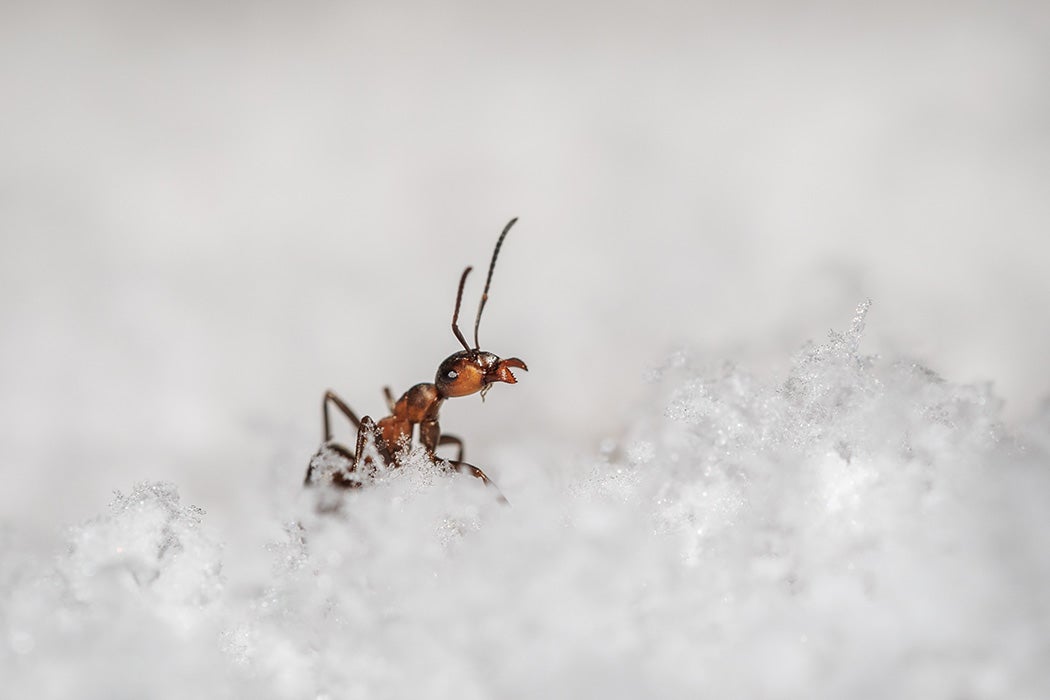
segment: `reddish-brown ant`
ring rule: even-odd
[[[395,402],[388,386],[383,390],[391,414],[375,423],[368,415],[360,419],[331,389],[325,392],[322,405],[323,425],[323,443],[307,469],[304,485],[326,482],[341,488],[358,488],[372,477],[376,468],[372,458],[366,454],[366,442],[371,438],[377,453],[388,466],[397,467],[410,448],[414,427],[419,425],[419,440],[430,459],[437,460],[436,449],[444,444],[458,447],[457,459],[447,461],[453,469],[476,476],[488,485],[492,483],[482,470],[463,461],[463,441],[458,437],[441,434],[438,419],[439,410],[445,399],[480,393],[483,399],[495,382],[517,383],[511,368],[527,370],[525,363],[517,358],[502,359],[491,353],[479,350],[478,331],[498,254],[506,235],[518,219],[514,218],[504,228],[496,244],[475,320],[473,349],[469,346],[457,324],[466,278],[473,268],[467,267],[460,278],[452,321],[452,331],[464,349],[446,358],[439,366],[434,383],[417,383]],[[334,404],[358,430],[354,451],[332,440],[329,417],[329,404]],[[350,463],[349,469],[344,465],[334,468],[325,457],[325,452],[335,452]]]

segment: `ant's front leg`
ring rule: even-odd
[[[464,444],[461,438],[453,435],[446,434],[441,435],[437,443],[438,447],[446,445],[457,445],[457,456],[455,461],[462,462],[464,458]]]
[[[436,449],[440,441],[441,436],[439,424],[437,420],[427,420],[419,423],[419,440],[431,460],[437,460]]]
[[[454,460],[448,460],[449,464],[458,472],[469,474],[481,479],[486,485],[500,491],[481,469],[463,461],[463,443],[460,438],[450,435],[441,435],[438,422],[433,420],[420,423],[420,440],[431,459],[438,460],[435,450],[438,445],[453,444],[458,446],[458,458]],[[501,492],[499,496],[501,502],[507,503]]]
[[[504,504],[509,504],[509,502],[499,489],[485,473],[480,468],[460,460],[449,460],[449,464],[458,472],[468,474],[480,479],[488,487],[492,488],[497,492],[499,501]]]
[[[462,462],[464,455],[463,441],[459,437],[452,435],[442,435],[440,432],[439,422],[435,420],[420,422],[419,432],[420,440],[429,457],[433,460],[437,460],[436,450],[438,446],[449,445],[456,445],[458,449],[457,458],[453,462]]]

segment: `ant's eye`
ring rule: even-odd
[[[450,370],[447,374],[448,379],[455,379],[458,377],[458,373],[454,370]]]

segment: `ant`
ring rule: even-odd
[[[505,238],[518,219],[514,218],[506,224],[495,245],[483,293],[479,303],[474,329],[474,348],[469,346],[458,326],[458,319],[466,279],[473,267],[467,266],[460,278],[452,320],[452,331],[464,349],[451,355],[440,364],[434,383],[419,383],[409,389],[395,402],[390,387],[384,387],[384,395],[391,414],[375,422],[368,416],[359,419],[346,403],[331,390],[325,392],[322,404],[323,426],[323,443],[306,470],[304,486],[328,480],[320,474],[325,465],[324,451],[331,451],[350,461],[351,469],[342,468],[329,472],[332,486],[345,489],[361,487],[376,470],[373,458],[365,454],[366,441],[370,437],[377,453],[386,464],[397,467],[410,448],[415,425],[419,425],[419,439],[430,460],[437,460],[436,449],[444,444],[458,447],[457,458],[448,462],[457,471],[471,474],[492,487],[492,482],[482,470],[463,461],[464,454],[463,441],[458,437],[441,433],[438,420],[439,410],[445,399],[480,393],[482,400],[495,382],[517,383],[511,368],[527,370],[525,363],[517,358],[501,359],[492,353],[480,350],[478,331],[498,254]],[[352,450],[332,440],[329,417],[329,405],[335,405],[357,429],[356,448]]]

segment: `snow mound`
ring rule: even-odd
[[[5,697],[103,698],[126,697],[176,698],[195,693],[215,697],[209,690],[224,674],[208,652],[209,640],[216,636],[223,585],[221,574],[221,546],[202,526],[202,512],[193,506],[181,506],[174,485],[142,482],[128,496],[118,492],[107,513],[68,531],[68,549],[48,565],[23,557],[16,575],[4,582],[0,616],[8,633],[8,644],[0,647],[0,667],[4,672]]]
[[[223,551],[196,508],[181,506],[174,486],[147,483],[116,499],[107,514],[69,531],[69,550],[44,566],[0,536],[0,612],[8,637],[0,647],[0,671],[16,697],[247,697],[274,698],[529,697],[907,697],[1038,698],[1049,691],[1050,552],[1039,540],[1050,524],[1050,408],[1020,430],[1007,429],[991,387],[952,384],[913,360],[863,355],[860,344],[869,303],[864,303],[848,329],[799,351],[782,377],[768,382],[732,364],[711,365],[679,352],[652,373],[653,395],[637,410],[638,419],[583,463],[564,462],[553,480],[519,454],[521,467],[535,472],[503,505],[478,479],[448,473],[416,450],[402,469],[382,470],[368,487],[338,494],[308,488],[281,513],[244,527],[283,525],[284,536],[269,545],[272,567],[267,578],[231,591],[221,577]]]
[[[130,597],[146,599],[154,610],[180,621],[188,621],[184,611],[203,608],[216,601],[222,590],[220,547],[213,537],[201,530],[203,511],[193,506],[181,506],[175,485],[160,483],[141,483],[127,496],[117,491],[109,513],[70,530],[68,555],[60,561],[59,568],[69,586],[70,594],[76,602],[89,605],[106,603],[115,592],[122,601]]]
[[[765,384],[730,363],[713,371],[697,368],[681,353],[655,373],[663,391],[664,411],[634,426],[627,441],[595,475],[596,483],[632,481],[631,494],[648,500],[655,533],[678,540],[683,563],[695,578],[694,624],[706,630],[696,648],[716,674],[698,687],[718,695],[742,687],[745,695],[861,697],[1039,697],[1050,687],[1050,675],[1040,660],[1050,651],[1046,589],[1050,559],[1037,534],[1050,524],[1041,502],[1050,494],[1050,462],[1036,432],[1011,437],[999,420],[1000,404],[989,387],[950,384],[915,361],[865,356],[858,350],[870,301],[863,303],[848,330],[801,350],[783,381]]]

